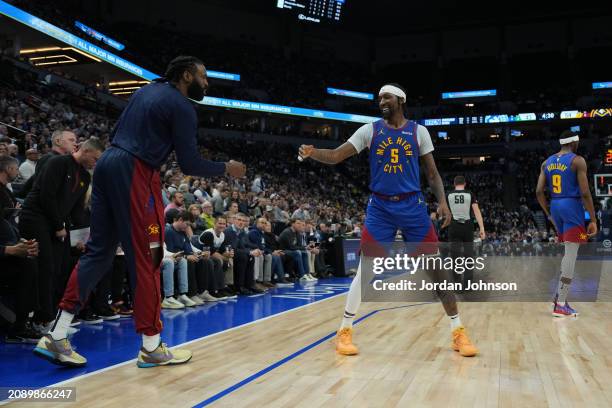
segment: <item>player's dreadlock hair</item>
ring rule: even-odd
[[[155,80],[157,82],[178,82],[185,71],[195,72],[196,66],[199,65],[204,65],[202,61],[199,58],[191,56],[178,56],[171,61],[168,65],[166,71],[162,77]]]

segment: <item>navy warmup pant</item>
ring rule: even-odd
[[[159,172],[127,152],[116,147],[112,147],[105,152],[97,163],[92,182],[91,231],[86,251],[72,272],[59,308],[76,314],[82,308],[91,292],[106,273],[111,269],[119,241],[125,254],[125,260],[134,297],[134,315],[136,331],[149,336],[160,333],[162,328],[160,317],[160,264],[154,265],[151,257],[150,242],[163,243],[163,210]]]

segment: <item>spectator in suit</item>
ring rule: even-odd
[[[234,251],[233,265],[234,267],[234,285],[240,294],[247,295],[255,293],[264,293],[263,289],[256,287],[254,280],[254,271],[253,267],[254,263],[252,255],[253,251],[244,245],[247,236],[243,226],[248,224],[248,219],[243,213],[238,213],[231,224],[226,228],[225,233],[226,240]]]
[[[301,282],[313,282],[317,279],[310,275],[308,259],[308,253],[306,249],[306,244],[303,236],[303,232],[305,228],[305,224],[303,220],[295,219],[290,221],[290,226],[285,229],[279,236],[279,243],[282,250],[293,259]]]
[[[285,265],[284,257],[288,262],[292,262],[292,259],[286,255],[280,248],[277,238],[272,232],[272,225],[269,220],[264,219],[264,226],[263,230],[264,242],[264,252],[271,255],[271,262],[272,274],[274,277],[276,284],[286,284],[290,283],[285,277],[285,270],[284,263]]]
[[[264,287],[274,287],[275,285],[271,283],[271,268],[272,258],[271,254],[265,254],[264,225],[266,221],[265,218],[258,218],[255,225],[251,226],[247,235],[248,238],[245,244],[248,248],[252,249],[254,253],[254,266],[256,283]]]
[[[211,254],[211,259],[217,264],[216,268],[221,268],[225,274],[225,281],[228,286],[223,292],[229,297],[233,297],[241,292],[235,288],[233,273],[233,258],[235,253],[226,237],[224,232],[227,227],[226,217],[220,216],[215,219],[215,226],[203,232],[199,238],[199,242],[203,249],[208,249]]]

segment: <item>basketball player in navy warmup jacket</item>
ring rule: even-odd
[[[143,344],[138,357],[138,367],[145,367],[185,363],[191,358],[191,352],[186,350],[170,350],[159,340],[162,327],[160,319],[160,264],[163,256],[164,220],[159,169],[166,161],[171,152],[175,150],[180,167],[185,174],[206,177],[227,174],[237,177],[243,177],[247,168],[241,163],[230,161],[226,163],[204,160],[197,154],[197,115],[194,107],[188,98],[199,101],[204,97],[208,85],[205,66],[198,58],[182,56],[175,59],[170,63],[164,77],[138,90],[131,98],[113,131],[112,146],[103,154],[96,167],[92,187],[91,233],[86,252],[73,271],[63,298],[59,306],[60,310],[50,334],[41,339],[34,351],[39,356],[58,364],[77,367],[86,364],[86,359],[74,351],[66,337],[68,328],[75,314],[81,309],[98,282],[110,269],[119,241],[124,252],[134,295],[134,318],[137,332],[142,334]]]
[[[405,242],[416,245],[419,251],[432,251],[418,253],[437,254],[437,235],[430,219],[420,185],[420,161],[424,164],[429,184],[438,201],[438,214],[445,218],[443,228],[450,223],[450,213],[445,197],[443,185],[431,153],[434,149],[427,128],[404,118],[403,107],[406,101],[405,91],[395,84],[382,86],[379,95],[379,106],[384,118],[371,124],[362,125],[346,143],[334,150],[320,149],[305,145],[300,146],[300,156],[303,160],[307,157],[326,164],[336,164],[360,152],[368,146],[370,153],[370,187],[371,193],[361,240],[361,256],[372,257],[371,248],[394,242],[397,231],[401,230]],[[343,321],[337,334],[336,349],[339,354],[348,355],[358,354],[358,350],[352,341],[352,324],[361,300],[361,262],[348,294]],[[437,290],[437,292],[451,321],[452,348],[464,356],[475,356],[478,350],[470,341],[460,321],[454,292]]]

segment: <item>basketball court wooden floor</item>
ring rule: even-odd
[[[77,387],[78,402],[52,405],[71,407],[174,407],[197,406],[240,407],[584,407],[612,407],[612,303],[583,303],[574,305],[582,314],[576,319],[553,319],[550,314],[551,306],[547,303],[465,303],[461,305],[462,320],[482,353],[474,358],[463,358],[449,348],[450,338],[449,323],[439,304],[399,304],[367,303],[362,305],[359,316],[364,317],[355,327],[356,340],[362,354],[353,357],[337,356],[334,351],[331,334],[336,330],[346,296],[337,296],[294,311],[189,344],[195,358],[188,365],[140,370],[132,363],[62,384]],[[18,402],[8,405],[49,407],[49,403]]]

